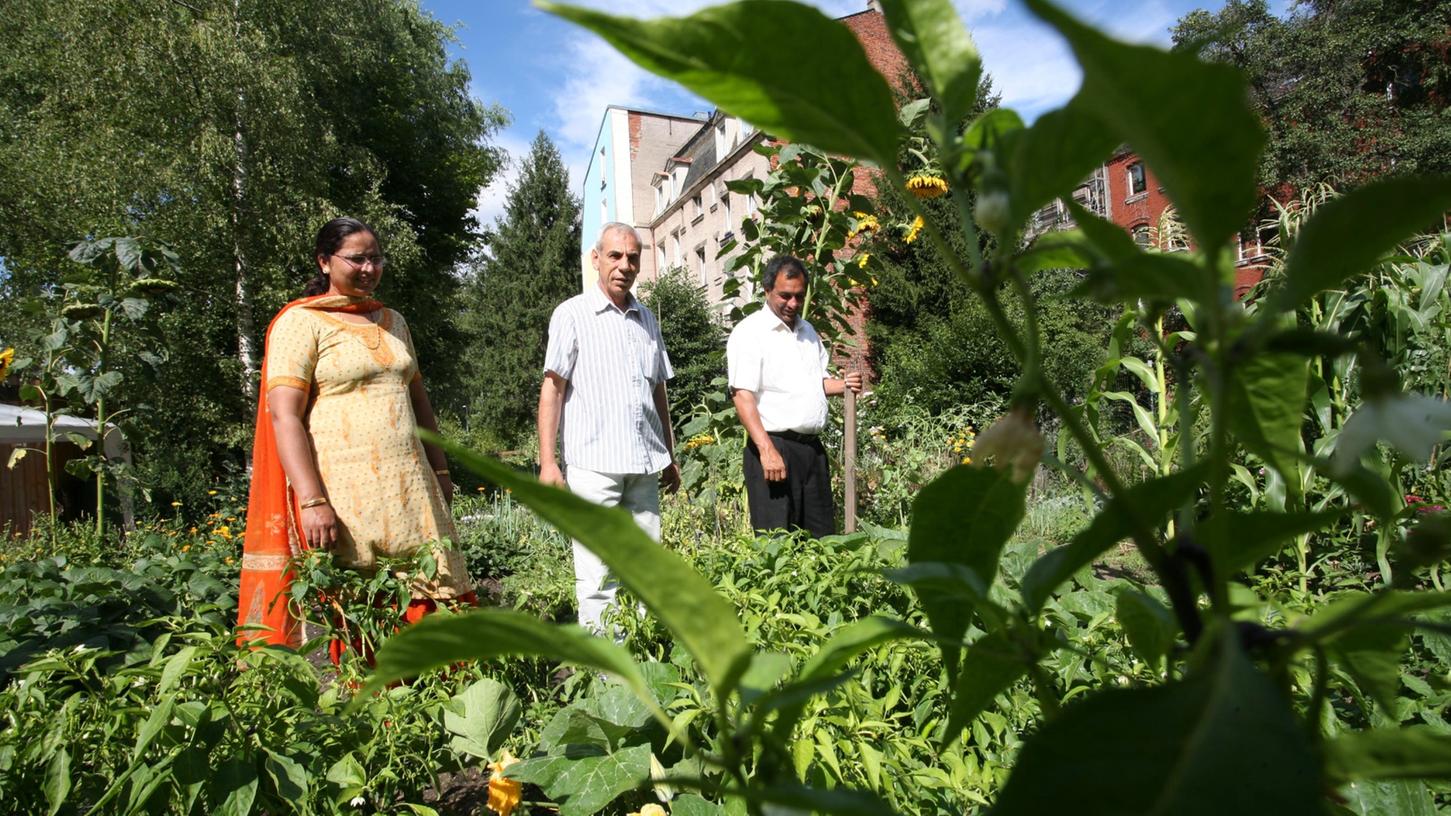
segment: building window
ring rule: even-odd
[[[1135,243],[1141,248],[1147,249],[1152,247],[1153,243],[1152,231],[1148,224],[1141,224],[1132,228],[1130,232]]]
[[[723,185],[719,192],[721,208],[723,212],[723,218],[726,232],[733,231],[735,226],[732,222],[731,217],[730,194]]]
[[[703,215],[702,195],[699,192],[692,198],[691,203],[692,208],[691,210],[693,220],[699,218]]]
[[[1145,168],[1142,162],[1136,162],[1128,166],[1127,170],[1128,192],[1129,196],[1137,195],[1145,192],[1147,188]]]
[[[672,259],[672,266],[678,267],[682,265],[682,256],[681,237],[678,231],[672,234],[672,242],[673,246]]]
[[[656,249],[656,275],[657,277],[663,273],[666,268],[666,251],[664,246],[657,244]]]
[[[700,284],[703,286],[707,285],[706,250],[703,244],[695,249],[695,258]]]
[[[723,159],[726,153],[729,149],[729,145],[727,141],[727,119],[723,116],[715,127],[714,134],[714,138],[717,160]]]

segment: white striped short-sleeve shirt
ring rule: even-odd
[[[544,368],[567,381],[561,423],[562,457],[565,464],[603,473],[620,474],[655,473],[671,464],[663,423],[652,398],[656,386],[674,376],[655,315],[632,295],[626,309],[620,309],[595,285],[558,306],[551,317]]]

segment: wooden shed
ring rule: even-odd
[[[34,515],[48,513],[47,470],[44,452],[46,417],[43,411],[16,405],[0,404],[0,531],[8,526],[12,533],[27,533],[31,527]],[[96,440],[96,429],[92,421],[70,416],[55,416],[52,434],[52,455],[55,461],[51,473],[55,482],[58,510],[63,518],[75,518],[94,508],[93,483],[65,473],[65,462],[86,455],[73,438]],[[111,425],[105,434],[104,453],[109,458],[130,462],[129,448],[119,428]],[[131,497],[123,493],[120,504],[126,527],[130,528],[134,522]]]

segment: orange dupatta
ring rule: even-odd
[[[295,307],[360,314],[380,309],[384,305],[376,300],[326,294],[290,302],[280,310],[269,325],[261,373],[254,439],[253,460],[238,600],[238,626],[263,626],[267,628],[239,631],[237,639],[239,647],[261,643],[296,647],[300,645],[300,627],[289,607],[292,579],[291,560],[306,544],[300,525],[300,510],[279,458],[268,405],[266,352],[270,350],[271,333],[279,317]]]

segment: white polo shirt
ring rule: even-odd
[[[798,317],[794,327],[789,327],[767,307],[761,309],[742,320],[731,332],[727,347],[728,383],[731,389],[749,391],[755,394],[761,420],[767,432],[790,431],[805,434],[818,434],[826,427],[828,412],[824,385],[829,361],[828,355],[817,333],[808,321]]]

